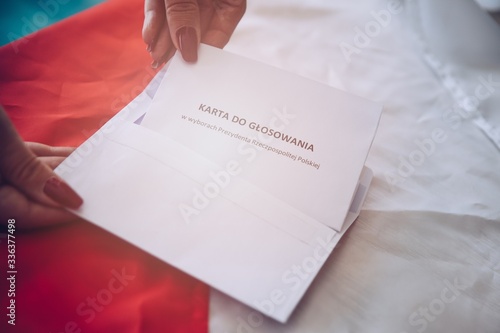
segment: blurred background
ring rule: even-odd
[[[0,20],[1,24],[0,45],[1,46],[6,44],[61,20],[78,12],[105,1],[106,0],[4,0],[0,2]],[[499,21],[500,0],[474,0],[483,8],[491,12],[495,19]]]
[[[0,2],[0,19],[1,25],[0,42],[0,46],[22,37],[52,24],[85,9],[105,1],[106,0],[4,0]]]

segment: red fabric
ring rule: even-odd
[[[207,332],[208,310],[208,288],[203,284],[84,220],[62,226],[26,233],[16,232],[16,325],[0,331],[5,332],[184,332]],[[105,122],[143,90],[155,73],[149,66],[151,61],[141,38],[143,14],[143,0],[115,0],[97,6],[20,40],[0,48],[0,100],[24,139],[54,145],[79,145]],[[7,290],[5,274],[7,261],[6,241],[0,238],[1,257],[1,328],[6,324]]]

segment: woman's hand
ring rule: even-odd
[[[196,62],[198,46],[200,42],[221,48],[225,46],[243,15],[246,8],[246,0],[145,0],[145,17],[142,36],[153,59],[152,67],[157,67],[168,60],[174,53],[176,49],[180,51],[185,61],[190,62]]]
[[[8,219],[16,219],[16,226],[23,229],[45,226],[72,220],[75,216],[63,209],[65,207],[77,209],[82,203],[82,199],[63,181],[52,171],[66,157],[72,152],[74,148],[60,147],[52,147],[37,143],[24,143],[15,130],[2,107],[0,105],[0,224],[7,224]]]

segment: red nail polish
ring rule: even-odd
[[[78,208],[83,202],[82,198],[62,180],[55,176],[50,178],[46,182],[43,190],[45,194],[58,203],[66,207],[74,209]]]
[[[197,61],[198,55],[197,53],[198,49],[198,43],[196,31],[193,27],[181,27],[177,32],[178,43],[180,51],[184,60],[187,62],[193,63]]]

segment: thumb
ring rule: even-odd
[[[198,58],[198,47],[200,39],[200,10],[196,0],[165,0],[166,13],[167,21],[172,41],[177,49],[180,51],[183,58],[186,62],[196,62]]]

